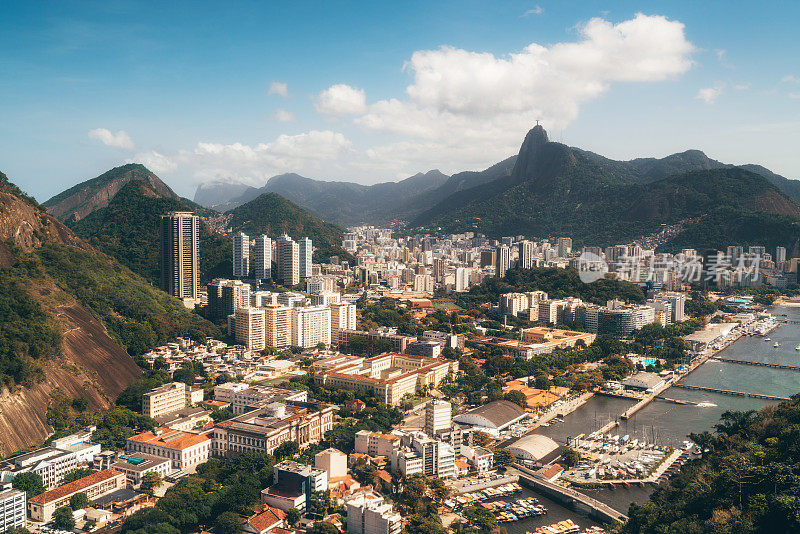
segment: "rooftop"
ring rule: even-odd
[[[161,427],[154,432],[147,431],[127,439],[139,442],[148,443],[174,449],[182,450],[211,440],[206,435],[200,434],[195,434],[173,430],[165,427]]]
[[[121,472],[114,469],[105,469],[69,483],[58,487],[31,498],[28,502],[33,502],[41,504],[45,504],[62,498],[74,494],[94,485],[122,474]]]

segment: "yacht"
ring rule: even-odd
[[[796,352],[797,351],[800,351],[800,345],[799,345],[795,347]]]
[[[780,343],[776,342],[775,342],[773,346],[775,348],[776,348],[780,347]]]

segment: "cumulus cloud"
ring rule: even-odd
[[[132,150],[136,147],[128,133],[123,130],[120,130],[113,134],[110,130],[103,128],[98,128],[88,131],[87,135],[91,139],[99,140],[100,141],[107,146],[119,148],[126,150]]]
[[[724,88],[724,84],[717,84],[713,87],[701,88],[695,97],[695,98],[701,100],[707,104],[714,104],[717,98],[723,94]]]
[[[274,81],[269,85],[268,95],[277,95],[285,98],[288,97],[288,87],[287,83]]]
[[[367,109],[366,104],[366,98],[364,90],[355,88],[345,84],[336,84],[321,92],[317,97],[315,101],[315,108],[321,113],[328,115],[355,115],[364,113]]]
[[[696,49],[686,38],[683,24],[663,17],[637,14],[634,18],[615,24],[600,18],[592,19],[578,28],[579,37],[576,41],[544,45],[532,43],[519,52],[503,56],[445,46],[438,49],[415,51],[404,68],[413,75],[413,81],[406,89],[406,98],[381,100],[369,105],[366,112],[354,118],[355,123],[369,130],[389,132],[412,138],[418,142],[403,144],[404,150],[411,158],[415,145],[420,150],[440,149],[439,158],[457,157],[464,145],[469,145],[469,151],[483,153],[487,164],[500,155],[509,155],[518,148],[521,138],[538,118],[549,129],[561,128],[577,118],[581,106],[605,93],[614,82],[655,82],[674,78],[688,71],[694,65],[691,56]]]
[[[293,112],[283,109],[276,109],[273,115],[274,119],[279,122],[291,122],[296,120],[296,116]]]
[[[544,9],[541,6],[537,5],[535,7],[524,12],[520,17],[520,18],[524,18],[528,17],[532,15],[540,15],[544,13]]]
[[[781,78],[782,83],[783,82],[788,83],[800,83],[800,76],[788,75],[786,75]]]

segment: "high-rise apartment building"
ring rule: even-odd
[[[567,257],[571,253],[572,249],[572,239],[568,237],[557,238],[557,251],[558,257]]]
[[[462,267],[458,267],[455,270],[454,291],[458,292],[464,292],[469,290],[470,284],[470,275],[472,270],[468,268]]]
[[[437,400],[431,400],[425,407],[425,433],[431,437],[435,437],[438,431],[450,430],[452,424],[452,406],[449,401]]]
[[[311,278],[312,274],[312,267],[313,245],[311,239],[306,237],[300,240],[298,244],[299,254],[299,278],[302,280]]]
[[[249,349],[258,351],[264,349],[266,345],[265,336],[265,309],[261,308],[238,308],[235,312],[235,338],[237,342],[243,344]]]
[[[292,308],[280,305],[270,305],[263,308],[264,312],[265,332],[265,342],[267,346],[278,348],[286,347],[292,345]]]
[[[248,277],[249,273],[250,245],[250,237],[242,232],[238,232],[233,237],[233,268],[232,273],[233,277],[242,278]]]
[[[251,302],[251,286],[239,280],[216,279],[207,285],[208,307],[210,318],[216,319],[224,318],[234,313],[237,308],[244,307],[249,307]]]
[[[329,304],[331,311],[331,340],[338,343],[339,337],[339,333],[343,330],[356,330],[356,305],[352,303],[340,302]]]
[[[331,340],[331,308],[324,306],[312,306],[308,307],[292,308],[292,345],[305,348],[313,347],[320,343],[330,346]]]
[[[496,248],[495,276],[498,278],[503,278],[510,267],[510,248],[506,245],[502,245]]]
[[[171,212],[161,216],[160,227],[160,278],[161,288],[166,292],[178,298],[196,300],[198,296],[199,270],[199,219],[193,212]]]
[[[786,248],[781,246],[777,246],[776,249],[775,262],[777,263],[781,263],[786,261]]]
[[[534,265],[534,247],[532,242],[527,240],[521,241],[518,246],[519,260],[519,265],[521,268],[528,269],[532,268]]]
[[[285,234],[277,239],[278,257],[278,265],[279,277],[285,286],[292,286],[297,285],[300,281],[300,247],[292,238]]]
[[[251,278],[258,280],[267,280],[271,278],[272,250],[272,240],[265,235],[261,235],[253,239],[253,251],[251,265]]]

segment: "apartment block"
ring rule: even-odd
[[[71,497],[78,493],[84,493],[90,501],[112,492],[126,487],[126,476],[122,473],[113,469],[106,469],[50,490],[29,499],[27,504],[29,517],[34,521],[49,522],[55,510],[63,506],[68,506]]]
[[[174,382],[168,384],[162,385],[143,395],[142,400],[142,413],[147,416],[153,418],[174,412],[186,407],[188,403],[189,389],[186,384],[179,382]]]
[[[249,276],[250,245],[250,237],[242,232],[239,232],[233,235],[232,250],[233,265],[232,276],[240,278],[245,278]]]
[[[270,347],[279,348],[289,347],[292,343],[292,308],[286,306],[276,305],[270,305],[263,308],[264,312],[265,324],[264,330],[265,334],[265,344]]]
[[[134,455],[123,455],[116,461],[111,464],[111,468],[125,474],[128,486],[135,488],[139,487],[145,475],[152,472],[157,473],[163,478],[172,473],[172,460],[168,458],[142,453],[137,453]]]
[[[324,306],[310,306],[312,307],[292,308],[292,345],[305,348],[313,347],[322,342],[326,346],[330,345],[331,341],[331,308]]]
[[[394,511],[393,506],[385,502],[382,496],[372,491],[361,492],[346,500],[347,512],[347,531],[351,534],[399,534],[402,529],[402,518],[400,514]]]
[[[197,300],[199,283],[199,219],[193,212],[172,212],[161,216],[160,225],[160,276],[161,288],[171,295],[184,300]]]
[[[302,280],[310,279],[312,275],[312,267],[313,245],[311,239],[306,237],[299,240],[298,244],[299,258],[299,278]]]
[[[253,242],[251,263],[250,276],[256,280],[267,280],[271,278],[272,274],[272,241],[267,235],[261,235],[254,238]]]
[[[249,307],[245,308],[238,308],[235,312],[235,338],[237,342],[245,346],[250,350],[259,351],[264,349],[266,345],[265,328],[265,310],[262,308],[256,308]]]
[[[26,493],[21,490],[8,488],[0,491],[0,533],[4,533],[11,528],[24,528],[26,525]]]
[[[286,234],[277,239],[278,261],[278,276],[285,286],[296,286],[300,281],[300,249],[298,244]]]

